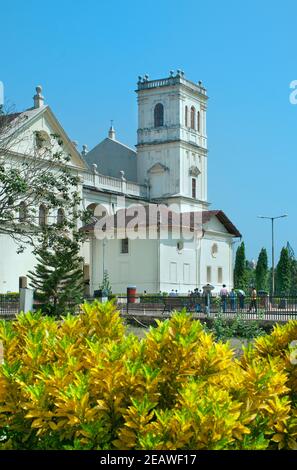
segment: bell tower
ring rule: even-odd
[[[138,129],[137,152],[138,181],[143,184],[149,184],[151,199],[168,203],[177,203],[181,211],[196,210],[203,210],[207,208],[207,144],[206,123],[207,93],[201,82],[197,84],[186,79],[183,71],[179,70],[175,73],[171,71],[169,77],[150,81],[148,76],[139,77],[137,90],[138,100]]]

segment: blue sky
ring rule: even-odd
[[[282,2],[256,1],[242,2],[234,1],[162,0],[146,2],[130,0],[86,0],[82,1],[56,0],[49,2],[15,0],[0,7],[1,29],[1,45],[0,80],[4,81],[6,98],[19,109],[30,107],[36,84],[42,84],[44,96],[72,139],[92,147],[106,136],[110,119],[114,119],[118,139],[132,147],[136,142],[137,111],[135,90],[138,75],[147,73],[151,79],[168,76],[171,69],[181,68],[191,81],[202,80],[209,93],[208,124],[209,154],[209,198],[213,209],[222,208],[243,233],[249,258],[255,258],[263,245],[270,251],[270,223],[256,218],[258,214],[270,215],[289,214],[288,218],[276,222],[276,255],[288,240],[297,253],[295,196],[297,184],[297,107],[289,103],[289,83],[297,78],[297,49],[296,34],[297,2],[287,0]]]

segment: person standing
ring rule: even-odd
[[[195,310],[196,313],[201,312],[200,296],[200,292],[199,292],[198,288],[195,288],[193,294],[195,301],[194,300],[195,308],[194,306]]]
[[[230,299],[231,309],[234,313],[236,310],[236,302],[237,296],[235,291],[233,287],[230,293]]]
[[[227,300],[228,292],[225,284],[223,284],[221,291],[220,289],[221,304],[223,312],[224,313],[226,312],[227,304]]]
[[[255,313],[257,313],[257,292],[255,287],[253,286],[251,290],[251,299],[249,308],[249,312],[251,312],[254,307]]]
[[[245,305],[245,292],[241,289],[238,290],[239,306],[240,310],[243,310],[245,306],[244,303]]]

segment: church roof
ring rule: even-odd
[[[9,113],[11,114],[6,114],[0,115],[0,124],[1,126],[5,126],[9,124],[15,119],[19,116],[20,116],[21,113]]]
[[[219,210],[195,212],[177,213],[164,206],[159,207],[151,203],[146,206],[132,206],[128,209],[120,209],[117,213],[106,218],[105,220],[107,227],[129,230],[132,221],[137,217],[138,227],[143,228],[153,227],[170,229],[186,227],[192,231],[203,231],[203,226],[215,216],[222,224],[226,229],[228,233],[235,237],[241,237],[240,233],[223,211]],[[96,224],[100,218],[95,216],[92,222],[82,227],[82,231],[93,232]],[[154,210],[157,216],[154,219]]]
[[[236,237],[240,237],[242,236],[238,229],[236,227],[226,215],[222,210],[213,210],[209,211],[203,211],[203,225],[210,221],[213,216],[217,217],[218,221],[219,220],[229,233]]]
[[[126,179],[133,182],[137,182],[137,164],[136,153],[134,150],[118,141],[107,137],[86,154],[85,159],[87,165],[96,164],[100,173],[101,174],[118,178],[120,177],[120,172],[124,170],[124,175]]]
[[[1,135],[1,139],[3,142],[8,139],[23,126],[34,116],[40,113],[42,109],[40,108],[36,109],[32,108],[22,112],[11,113],[0,116]]]

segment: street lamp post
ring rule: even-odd
[[[274,221],[275,219],[284,218],[288,216],[287,214],[285,214],[278,216],[274,217],[264,216],[258,216],[258,217],[263,219],[267,219],[271,220],[271,226],[272,244],[272,296],[274,296],[275,288],[275,273],[274,254]]]

